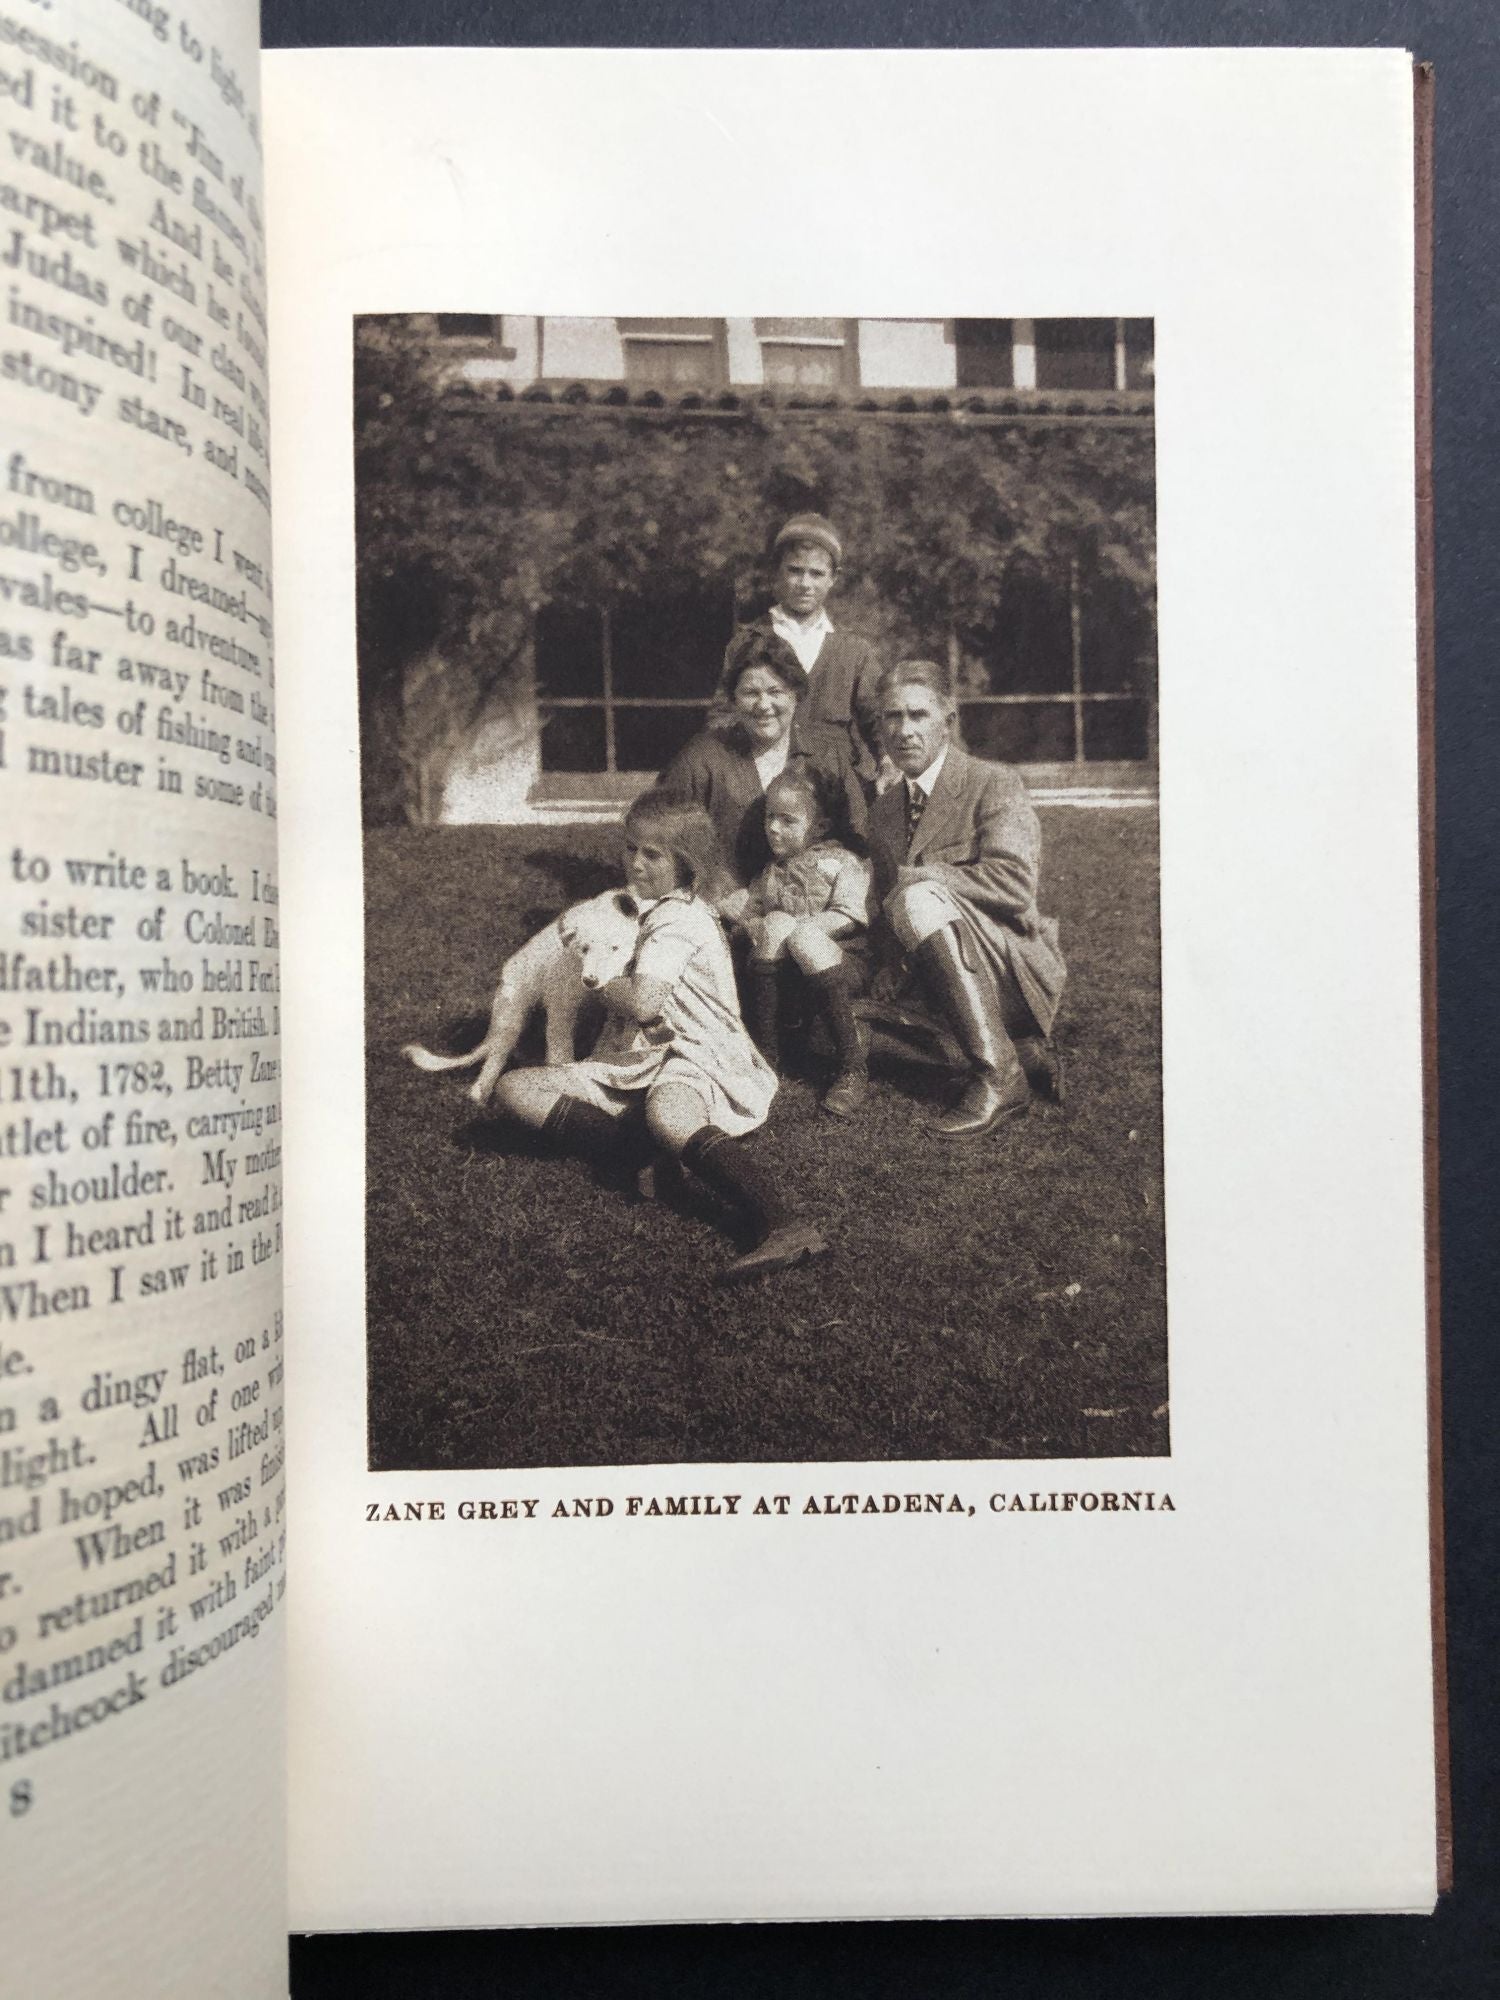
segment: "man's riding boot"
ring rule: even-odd
[[[945,1138],[973,1138],[1030,1109],[1030,1086],[1002,1021],[991,982],[967,961],[961,926],[952,923],[921,941],[916,956],[968,1061],[970,1077],[954,1110],[929,1119],[929,1129]]]
[[[1039,1099],[1061,1106],[1066,1098],[1065,1073],[1061,1051],[1049,1038],[1033,1036],[1015,1041],[1016,1051],[1033,1093]]]

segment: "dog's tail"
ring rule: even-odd
[[[438,1055],[415,1043],[407,1043],[400,1052],[420,1069],[430,1072],[444,1071],[469,1067],[480,1062],[487,1052],[487,1043],[482,1043],[468,1054],[452,1055]]]

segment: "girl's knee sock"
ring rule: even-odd
[[[593,1104],[564,1094],[556,1101],[543,1124],[541,1133],[559,1150],[596,1166],[611,1164],[618,1156],[620,1149],[620,1121]]]
[[[632,1115],[615,1118],[587,1101],[565,1096],[557,1101],[541,1129],[557,1150],[588,1163],[599,1185],[629,1195],[640,1192],[642,1171],[655,1163],[655,1148],[643,1119]]]
[[[705,1125],[691,1136],[682,1150],[681,1161],[721,1199],[744,1214],[751,1224],[757,1243],[791,1220],[791,1210],[779,1191],[776,1175],[766,1161],[741,1142],[713,1126]]]
[[[772,1069],[778,1069],[780,1061],[779,1030],[779,1014],[781,983],[781,967],[777,962],[753,958],[749,962],[746,979],[747,1026],[756,1045]]]

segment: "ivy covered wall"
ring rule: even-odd
[[[1154,438],[1149,415],[1103,417],[1082,397],[1046,414],[989,396],[973,411],[932,397],[827,399],[820,408],[768,396],[643,407],[618,391],[578,385],[536,400],[498,400],[493,391],[444,381],[426,341],[398,316],[360,321],[356,341],[356,507],[363,768],[367,821],[429,818],[445,764],[487,731],[497,753],[535,729],[531,634],[538,609],[595,607],[624,598],[678,595],[731,580],[743,602],[766,577],[768,540],[788,513],[815,507],[836,521],[848,552],[834,615],[878,642],[885,654],[945,652],[950,635],[1001,631],[1018,580],[1074,572],[1135,609],[1133,630],[1154,634]],[[1140,644],[1141,693],[1154,694],[1154,643]],[[704,693],[711,691],[719,661],[704,659]]]

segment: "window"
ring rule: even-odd
[[[1156,664],[1152,615],[1128,584],[1076,563],[1059,572],[1017,562],[1008,572],[997,609],[984,627],[957,633],[954,644],[965,745],[981,756],[1021,764],[1073,764],[1151,760]]]
[[[1036,383],[1042,389],[1116,389],[1116,345],[1117,323],[1114,319],[1056,319],[1035,320]]]
[[[836,318],[758,318],[754,324],[761,351],[763,380],[768,387],[827,390],[858,384],[858,367],[853,322]]]
[[[625,380],[631,388],[661,391],[703,389],[726,386],[728,377],[724,322],[705,318],[620,318],[617,322],[624,352]]]
[[[734,629],[734,591],[729,584],[693,593],[666,593],[621,599],[605,607],[574,610],[546,607],[536,617],[535,654],[543,771],[579,773],[656,772],[701,728],[721,671],[724,650]]]
[[[498,315],[478,313],[440,313],[435,316],[439,335],[450,337],[488,337],[498,334],[500,323]]]
[[[956,379],[958,387],[991,388],[1014,386],[1013,323],[1010,319],[959,319],[952,322],[956,358]]]

